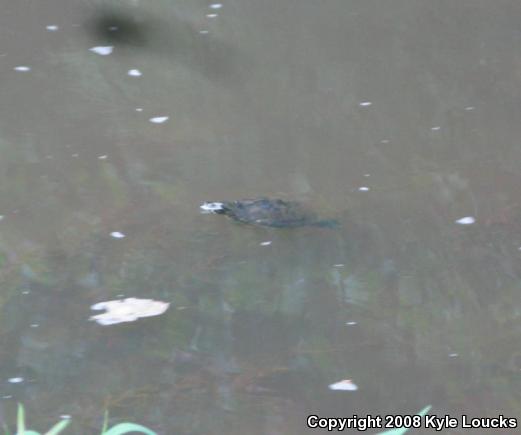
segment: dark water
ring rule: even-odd
[[[514,0],[413,1],[409,0],[223,0],[223,8],[212,10],[206,1],[21,1],[4,3],[0,17],[0,207],[0,397],[6,420],[13,423],[15,402],[24,402],[31,427],[44,431],[63,414],[72,415],[71,434],[99,433],[105,408],[110,410],[111,424],[128,420],[143,423],[161,434],[302,434],[308,413],[330,416],[413,414],[431,403],[435,414],[519,417],[521,409],[521,56],[521,3]],[[199,215],[200,202],[264,196],[300,200],[325,217],[339,220],[339,229],[310,228],[273,230],[239,225],[221,216]],[[161,316],[108,327],[89,322],[91,304],[124,296],[170,301],[170,309]],[[359,387],[357,391],[330,391],[327,386],[348,377]],[[114,46],[112,54],[103,57],[89,48]],[[148,121],[153,117],[169,117],[163,124]],[[109,235],[116,231],[127,235],[119,240]],[[520,428],[496,433],[521,433]],[[462,433],[461,427],[442,433]],[[142,76],[127,75],[136,68]]]

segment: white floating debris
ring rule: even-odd
[[[469,106],[465,107],[466,112],[467,111],[470,111],[475,110],[475,107],[473,106]]]
[[[37,328],[40,326],[38,325],[40,324],[34,323],[29,326],[32,328]]]
[[[27,72],[31,70],[31,67],[27,66],[18,66],[14,67],[14,70],[20,72]]]
[[[21,292],[23,293],[22,294],[26,295],[30,294],[30,291],[29,290],[25,290]]]
[[[352,326],[357,325],[357,322],[355,321],[350,321],[345,323],[347,324],[345,325]]]
[[[129,69],[127,73],[128,75],[134,77],[138,77],[142,75],[142,72],[140,70],[136,69]]]
[[[1,397],[4,399],[9,399],[13,397],[12,395],[5,395]]]
[[[433,126],[435,127],[431,127],[432,132],[433,131],[437,131],[441,129],[441,126]]]
[[[214,18],[218,17],[218,14],[206,14],[206,17],[209,18]]]
[[[111,325],[126,322],[133,322],[140,318],[155,316],[162,314],[168,309],[170,304],[165,302],[149,299],[128,298],[121,300],[114,300],[97,303],[90,308],[94,310],[106,310],[106,312],[98,315],[91,316],[90,320],[95,321],[101,325]]]
[[[100,55],[105,56],[110,55],[113,51],[114,47],[112,46],[96,46],[89,49],[89,51],[90,51]]]
[[[385,144],[389,143],[390,141],[388,139],[384,139],[380,141],[380,143]]]
[[[333,390],[348,391],[354,391],[358,390],[358,386],[355,384],[349,379],[346,379],[329,385],[329,389]]]
[[[110,235],[111,237],[120,239],[125,237],[127,236],[123,233],[116,231],[115,232],[111,232]]]
[[[474,224],[475,222],[475,218],[471,216],[466,216],[468,217],[464,217],[455,221],[458,224],[463,225],[467,225]]]
[[[368,173],[364,174],[364,177],[370,177],[370,175],[371,174]]]
[[[457,353],[451,353],[450,352],[449,357],[454,358],[459,356],[459,354]]]
[[[11,383],[15,384],[16,383],[21,383],[25,380],[24,379],[23,377],[13,377],[8,379],[8,382]]]
[[[63,414],[65,415],[60,415],[60,418],[66,420],[71,419],[71,416],[67,414]]]
[[[148,120],[153,123],[160,124],[165,122],[170,118],[167,116],[161,116],[157,117],[153,117]]]
[[[366,107],[371,106],[372,104],[372,102],[368,101],[363,101],[365,102],[361,102],[360,101],[359,106]]]
[[[199,33],[202,34],[207,34],[210,32],[207,30],[200,30]]]
[[[135,109],[135,111],[140,112],[144,111],[143,110],[143,108],[139,107]]]
[[[4,215],[0,215],[0,221],[4,219],[6,217]]]
[[[220,3],[213,3],[215,4],[211,4],[210,7],[212,9],[221,9],[223,5]]]
[[[334,267],[340,268],[346,266],[343,264],[335,264]]]
[[[99,160],[104,160],[108,158],[108,155],[101,155],[99,156],[98,157]]]
[[[362,186],[361,188],[360,186],[358,190],[361,191],[369,191],[370,189],[370,188],[366,186]]]
[[[51,31],[57,31],[59,28],[59,26],[55,25],[47,25],[46,28],[46,30]]]
[[[272,241],[264,241],[266,242],[261,242],[260,245],[263,246],[268,246],[272,244]]]

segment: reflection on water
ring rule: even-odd
[[[411,414],[432,403],[436,415],[519,416],[521,355],[521,236],[519,87],[521,56],[517,48],[521,5],[512,0],[497,4],[481,0],[437,3],[405,0],[392,2],[253,0],[211,4],[199,1],[114,4],[58,0],[51,5],[31,0],[5,5],[0,21],[0,69],[3,103],[0,109],[0,256],[1,364],[0,419],[12,422],[15,402],[23,402],[34,427],[48,427],[62,415],[72,415],[71,433],[97,433],[106,407],[114,421],[135,420],[163,434],[304,434],[307,415],[344,416],[375,414]],[[198,213],[203,201],[267,197],[301,201],[321,215],[336,218],[342,224],[336,229],[313,228],[275,229],[250,226]],[[91,305],[129,297],[169,302],[170,308],[159,316],[107,327],[89,321]],[[346,378],[359,389],[329,389]]]

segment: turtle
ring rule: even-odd
[[[337,226],[338,222],[334,220],[324,220],[320,219],[312,212],[308,210],[298,202],[279,199],[260,198],[258,199],[247,199],[235,201],[213,202],[205,202],[200,207],[203,213],[223,214],[239,222],[259,226],[281,228],[290,228],[308,226],[323,227],[332,228]]]

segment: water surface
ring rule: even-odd
[[[225,0],[218,9],[203,1],[24,1],[5,3],[0,20],[0,215],[0,313],[0,397],[10,423],[16,402],[25,403],[31,425],[43,431],[63,415],[72,415],[71,434],[98,433],[106,407],[113,423],[128,420],[143,423],[161,434],[304,434],[307,415],[344,416],[375,414],[411,414],[432,403],[435,414],[514,417],[520,415],[521,359],[521,218],[520,200],[521,5],[518,1],[304,0]],[[274,230],[240,225],[220,216],[199,215],[200,202],[268,196],[302,201],[323,216],[340,220],[340,229],[307,228]],[[150,298],[172,303],[165,315],[106,327],[89,321],[93,303],[125,297]],[[358,391],[330,391],[327,385],[351,378]]]

